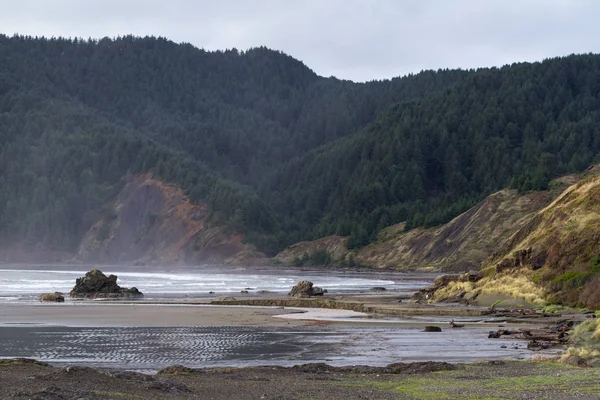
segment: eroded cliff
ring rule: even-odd
[[[252,246],[245,243],[243,235],[234,233],[226,235],[224,226],[212,226],[209,222],[210,212],[206,204],[192,204],[179,187],[166,184],[145,174],[133,178],[129,181],[100,221],[94,224],[84,237],[78,251],[76,261],[100,263],[128,263],[174,265],[219,264],[264,264],[266,257]]]

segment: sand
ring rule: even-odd
[[[121,327],[159,327],[182,326],[214,326],[247,325],[283,326],[307,323],[301,320],[272,318],[277,315],[296,312],[279,308],[257,307],[227,306],[187,305],[105,304],[79,304],[44,304],[22,305],[0,305],[0,326],[27,325],[33,324],[61,326],[84,327],[102,327],[106,326]]]

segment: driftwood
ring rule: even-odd
[[[488,338],[500,338],[511,339],[530,340],[529,348],[546,348],[550,345],[565,344],[569,338],[569,331],[574,327],[574,321],[563,320],[558,322],[555,326],[535,329],[527,328],[521,328],[517,330],[501,329],[497,331],[490,331]]]
[[[458,324],[453,321],[455,320],[451,320],[449,324],[452,328],[462,328],[466,325],[462,324]]]

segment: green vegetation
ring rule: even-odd
[[[293,260],[292,265],[297,266],[328,266],[332,264],[333,260],[331,254],[327,251],[323,249],[313,251],[311,254],[305,253],[301,258],[297,257]]]
[[[597,380],[597,371],[568,367],[552,362],[510,362],[502,366],[493,366],[481,364],[465,365],[463,369],[405,376],[400,380],[377,381],[371,380],[358,381],[354,386],[361,387],[371,387],[384,392],[395,392],[401,399],[494,399],[517,398],[534,396],[534,398],[553,398],[559,393],[558,399],[576,395],[585,396],[600,393],[600,385]]]
[[[0,35],[0,188],[0,248],[18,244],[64,250],[75,250],[84,232],[100,219],[130,175],[147,172],[181,186],[193,201],[209,205],[209,223],[245,234],[246,240],[271,255],[290,243],[335,234],[349,236],[349,248],[358,248],[374,240],[379,229],[406,220],[406,229],[440,224],[461,213],[488,194],[510,184],[521,191],[544,189],[554,176],[584,169],[595,160],[600,148],[600,55],[580,55],[490,69],[428,71],[391,80],[359,83],[320,77],[300,62],[280,52],[262,48],[209,52],[161,38],[125,37],[99,40],[51,39]],[[325,263],[324,255],[310,256],[310,263]]]
[[[568,271],[558,276],[552,280],[552,284],[559,284],[568,285],[573,288],[582,287],[588,280],[592,273],[587,271]]]
[[[586,321],[575,328],[571,334],[569,342],[570,347],[567,352],[563,355],[562,360],[567,361],[572,358],[575,357],[584,359],[589,366],[600,367],[600,320],[596,318]]]

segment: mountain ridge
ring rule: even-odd
[[[376,240],[379,230],[404,222],[405,229],[440,226],[507,185],[521,191],[544,190],[551,178],[582,170],[595,160],[600,149],[599,128],[600,55],[579,55],[489,69],[428,71],[392,80],[357,83],[318,76],[304,64],[283,53],[261,48],[245,51],[206,52],[187,44],[179,45],[162,38],[128,36],[88,41],[0,35],[0,58],[6,61],[0,71],[0,196],[0,248],[25,245],[60,251],[76,251],[83,237],[124,186],[126,176],[151,173],[159,180],[180,186],[193,203],[207,204],[213,222],[241,235],[267,255],[274,255],[289,244],[331,235],[349,236],[348,247],[359,249]]]

